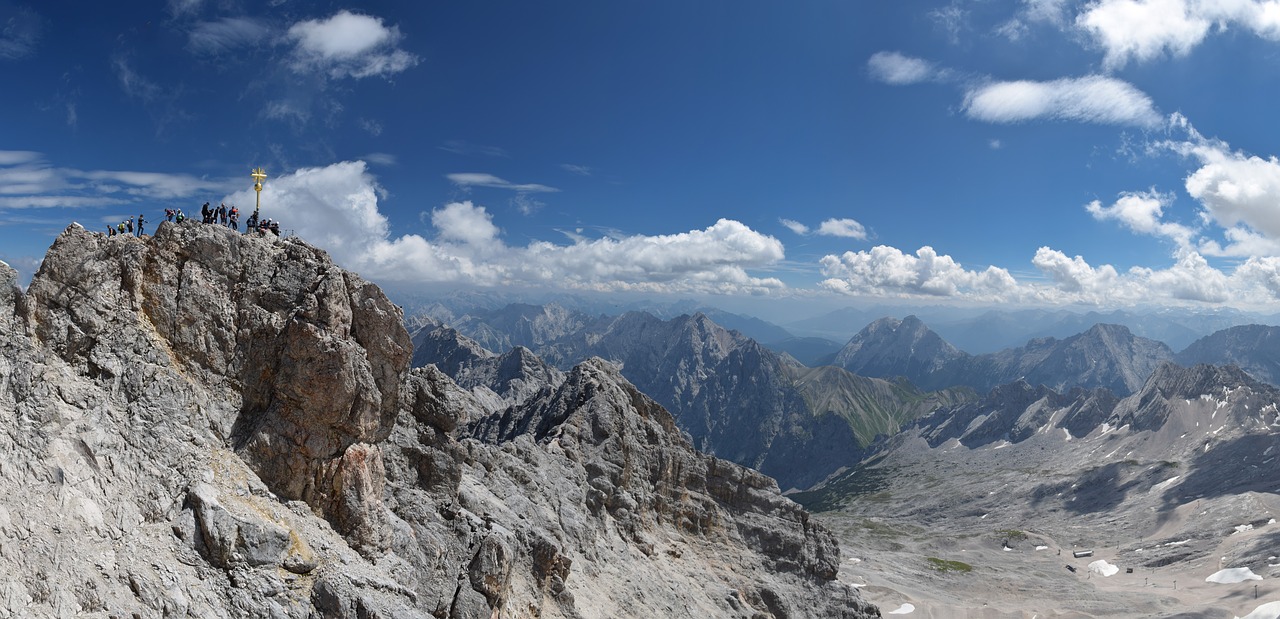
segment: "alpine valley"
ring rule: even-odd
[[[1279,577],[1280,450],[1275,327],[1237,325],[1202,336],[1177,353],[1164,342],[1138,336],[1120,324],[1094,324],[1075,336],[1034,338],[1023,345],[975,356],[953,346],[915,317],[875,319],[826,359],[832,364],[806,368],[786,352],[773,352],[739,332],[721,329],[703,312],[662,319],[647,312],[592,316],[554,304],[509,306],[458,314],[451,328],[427,319],[415,334],[415,365],[432,363],[496,406],[528,398],[536,381],[593,355],[616,364],[623,375],[672,411],[677,423],[700,448],[772,474],[804,505],[835,531],[846,553],[839,576],[886,611],[935,617],[1241,617],[1280,595],[1270,580]],[[502,354],[491,352],[467,334],[516,346]],[[799,445],[805,457],[785,459]]]

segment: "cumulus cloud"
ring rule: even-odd
[[[529,183],[525,184],[512,183],[494,175],[485,173],[453,173],[445,176],[452,182],[463,187],[471,187],[475,186],[504,189],[525,193],[559,192],[559,189],[545,185]]]
[[[949,256],[941,255],[927,245],[912,255],[892,247],[879,246],[867,251],[825,256],[821,261],[823,274],[829,277],[820,285],[827,290],[851,295],[896,298],[946,298],[963,301],[1075,304],[1109,307],[1149,303],[1267,305],[1280,298],[1280,258],[1254,257],[1229,272],[1212,266],[1202,255],[1192,250],[1184,251],[1170,267],[1159,269],[1135,267],[1123,272],[1110,265],[1090,265],[1081,255],[1070,256],[1059,250],[1041,246],[1030,261],[1041,276],[1019,281],[1004,269],[992,266],[982,270],[967,269]]]
[[[342,10],[327,19],[301,21],[290,27],[286,36],[295,45],[293,68],[299,72],[319,71],[336,79],[345,77],[360,78],[375,76],[389,76],[403,71],[417,64],[418,57],[398,47],[402,36],[397,26],[385,26],[380,18]]]
[[[1230,151],[1221,144],[1206,143],[1191,147],[1188,151],[1200,161],[1201,166],[1186,178],[1185,186],[1188,193],[1201,202],[1214,222],[1226,228],[1244,224],[1272,239],[1280,239],[1280,167],[1280,162],[1274,156],[1266,159]]]
[[[918,58],[906,56],[898,52],[888,52],[882,51],[872,55],[867,64],[870,75],[877,80],[894,85],[907,85],[931,80],[938,74],[932,63]]]
[[[807,235],[810,231],[808,226],[802,223],[792,220],[783,218],[779,220],[782,225],[798,235]]]
[[[933,248],[926,246],[919,249],[914,256],[892,247],[880,245],[868,251],[846,252],[840,256],[830,255],[823,257],[820,262],[823,275],[827,277],[821,284],[825,289],[848,294],[882,294],[908,296],[958,297],[990,301],[1006,300],[1009,294],[1017,292],[1017,282],[1006,270],[994,267],[979,271],[967,270],[949,256],[938,254]]]
[[[1152,101],[1146,94],[1124,81],[1104,76],[1087,76],[1080,78],[1067,78],[1044,82],[1022,80],[990,83],[972,89],[966,94],[963,109],[966,115],[972,119],[995,123],[1015,123],[1041,119],[1074,121],[1101,124],[1133,125],[1151,127],[1158,125],[1161,121]]]
[[[505,244],[489,210],[470,201],[451,203],[431,211],[429,219],[435,234],[408,234],[392,238],[386,218],[378,210],[378,184],[361,161],[304,169],[269,181],[263,192],[264,216],[282,219],[285,228],[329,251],[342,264],[373,278],[407,283],[456,282],[485,286],[538,285],[571,289],[676,292],[762,293],[786,288],[778,279],[751,276],[747,270],[768,267],[785,258],[782,243],[733,220],[722,219],[704,229],[665,235],[635,235],[590,239],[575,233],[568,245],[537,241],[522,247]],[[244,190],[226,196],[228,203],[252,204],[253,190]]]
[[[865,227],[857,221],[849,218],[831,218],[822,222],[817,229],[812,229],[808,225],[792,220],[783,218],[778,221],[793,232],[800,235],[807,235],[813,233],[826,236],[832,236],[865,240],[868,236]]]
[[[452,203],[432,212],[431,219],[433,226],[438,230],[440,239],[447,241],[457,241],[477,245],[494,241],[498,236],[499,231],[484,207],[478,207],[467,201],[459,203]]]
[[[1175,242],[1179,248],[1188,249],[1197,233],[1193,228],[1178,223],[1162,221],[1164,209],[1174,197],[1151,190],[1146,192],[1125,192],[1110,206],[1104,206],[1096,199],[1085,206],[1086,210],[1098,221],[1114,220],[1137,233],[1168,238]]]
[[[1110,300],[1124,301],[1128,296],[1127,291],[1122,290],[1121,279],[1115,268],[1110,265],[1103,265],[1096,268],[1090,265],[1080,256],[1069,257],[1063,252],[1046,247],[1040,247],[1032,260],[1032,264],[1055,285],[1051,291],[1041,291],[1040,297],[1053,297],[1057,295],[1058,299],[1097,304]]]
[[[1104,51],[1104,67],[1117,70],[1130,62],[1146,62],[1166,55],[1185,56],[1213,32],[1221,32],[1237,26],[1269,40],[1280,40],[1280,4],[1273,0],[1099,0],[1089,5],[1076,19],[1076,25]]]
[[[842,237],[863,240],[867,239],[867,233],[863,225],[855,220],[846,218],[837,219],[834,218],[823,221],[817,231],[818,234],[822,235]]]

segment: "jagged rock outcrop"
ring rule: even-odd
[[[878,614],[829,570],[839,553],[829,534],[757,474],[695,453],[671,431],[670,417],[605,366],[585,366],[574,374],[576,389],[555,400],[550,384],[513,390],[510,411],[561,410],[544,432],[469,439],[461,430],[499,413],[432,367],[408,371],[412,351],[400,312],[376,287],[334,266],[325,253],[295,239],[240,235],[224,227],[164,222],[152,238],[108,237],[72,225],[57,239],[25,294],[13,287],[13,271],[0,263],[0,493],[0,616],[402,617],[769,616],[874,616]],[[486,380],[535,375],[523,352]]]

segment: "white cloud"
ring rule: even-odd
[[[1109,265],[1093,268],[1080,256],[1068,257],[1063,252],[1046,247],[1040,247],[1032,260],[1033,265],[1052,281],[1059,292],[1066,293],[1066,297],[1076,301],[1097,304],[1112,298],[1120,301],[1124,296],[1120,289],[1121,279],[1115,268]]]
[[[383,125],[376,120],[363,118],[357,119],[357,125],[374,137],[380,136],[384,129]]]
[[[112,62],[121,87],[127,95],[148,103],[152,102],[161,97],[163,91],[159,85],[142,76],[135,71],[125,56],[119,54],[113,58]]]
[[[41,156],[39,152],[31,151],[5,150],[0,150],[0,166],[8,166],[27,163],[32,163],[40,160]]]
[[[217,21],[201,22],[195,25],[189,34],[187,48],[194,53],[214,55],[256,46],[268,36],[270,29],[260,22],[248,17],[228,17]]]
[[[361,159],[373,164],[384,166],[392,166],[397,165],[398,159],[394,154],[378,152],[372,152],[361,157]]]
[[[169,203],[203,194],[224,191],[228,181],[202,178],[184,174],[110,170],[94,170],[88,171],[55,167],[48,164],[40,153],[31,151],[0,151],[0,209],[69,208],[89,208],[129,204],[144,205],[149,208],[161,208],[157,203]]]
[[[310,118],[310,112],[303,106],[295,102],[286,100],[274,100],[266,103],[261,113],[262,117],[273,120],[293,122],[299,125],[305,124]]]
[[[11,7],[4,11],[0,11],[0,60],[16,60],[30,55],[34,53],[43,33],[43,20],[36,12],[24,7]]]
[[[917,83],[933,79],[937,73],[932,64],[922,59],[906,56],[898,52],[886,52],[882,51],[872,55],[867,63],[871,76],[880,81],[894,85],[904,85]]]
[[[1109,69],[1121,68],[1130,62],[1146,62],[1168,54],[1175,57],[1186,55],[1212,33],[1225,31],[1236,25],[1251,31],[1256,35],[1271,40],[1280,40],[1280,3],[1275,0],[1099,0],[1089,5],[1076,19],[1076,25],[1104,50],[1104,66]]]
[[[1112,206],[1105,207],[1096,199],[1084,207],[1096,219],[1100,221],[1112,220],[1117,221],[1134,232],[1171,239],[1182,249],[1189,248],[1197,233],[1194,229],[1178,223],[1162,221],[1164,208],[1174,197],[1151,190],[1146,192],[1128,192],[1122,194]]]
[[[1090,305],[1108,307],[1164,302],[1174,304],[1234,304],[1240,306],[1265,306],[1280,298],[1280,258],[1252,258],[1230,272],[1212,267],[1200,254],[1189,250],[1182,253],[1171,267],[1160,269],[1136,267],[1122,273],[1110,265],[1092,266],[1081,255],[1072,257],[1049,247],[1040,247],[1031,261],[1043,278],[1018,281],[1003,268],[989,267],[983,271],[967,270],[949,256],[937,254],[931,247],[923,247],[913,256],[891,247],[879,246],[867,251],[825,256],[821,261],[823,274],[830,278],[820,284],[828,290],[851,295],[890,298],[923,298],[938,297],[977,302],[1004,302]]]
[[[808,226],[799,222],[784,218],[779,220],[781,224],[789,229],[793,232],[800,235],[807,235],[810,230]]]
[[[892,247],[880,245],[868,251],[846,252],[840,256],[828,255],[820,260],[823,275],[830,278],[820,283],[825,289],[848,294],[885,294],[889,296],[926,296],[957,297],[990,301],[1004,300],[1017,289],[1017,282],[1006,270],[994,267],[981,271],[966,270],[949,256],[938,254],[932,247],[922,247],[912,256]]]
[[[119,183],[126,186],[121,190],[128,195],[161,200],[194,196],[203,193],[219,191],[227,184],[223,181],[214,181],[185,174],[174,174],[146,172],[98,170],[80,173],[79,176],[99,184],[106,183]]]
[[[91,196],[75,196],[59,195],[29,196],[8,196],[0,197],[0,208],[7,209],[52,208],[77,208],[107,206],[130,203],[127,199]]]
[[[994,123],[1016,123],[1039,119],[1075,121],[1103,124],[1136,125],[1150,127],[1160,123],[1161,119],[1148,95],[1124,81],[1102,76],[1087,76],[1080,78],[1066,78],[1046,82],[1024,81],[994,82],[972,89],[966,95],[963,108],[969,118]]]
[[[959,0],[953,0],[950,5],[936,9],[926,14],[947,34],[949,40],[954,44],[958,44],[960,40],[960,34],[968,28],[968,20],[969,12],[961,8]]]
[[[560,189],[539,184],[519,184],[509,182],[492,174],[482,173],[453,173],[445,176],[452,182],[463,187],[477,186],[511,190],[524,193],[558,192]]]
[[[440,239],[447,241],[459,241],[470,244],[479,245],[493,241],[498,237],[499,230],[492,222],[492,218],[482,206],[476,207],[469,201],[458,203],[452,203],[433,211],[431,217],[432,225],[438,230]]]
[[[363,162],[345,162],[321,168],[304,169],[269,181],[263,192],[263,216],[281,219],[283,227],[329,251],[339,263],[374,279],[411,283],[462,282],[480,286],[533,285],[572,289],[689,292],[757,293],[786,288],[778,279],[753,277],[746,270],[767,267],[784,259],[783,244],[736,221],[723,219],[705,229],[667,235],[588,239],[577,233],[568,246],[538,241],[523,247],[505,245],[488,210],[469,201],[449,204],[430,212],[435,237],[412,234],[391,238],[387,219],[378,211],[378,186]],[[253,190],[244,190],[226,196],[227,203],[252,204]]]
[[[858,239],[863,240],[867,238],[867,234],[864,226],[855,220],[846,218],[838,219],[833,218],[822,222],[817,231],[818,234],[823,235]]]
[[[1273,240],[1280,239],[1280,163],[1275,157],[1266,159],[1229,151],[1225,144],[1204,142],[1196,145],[1187,145],[1186,151],[1199,160],[1201,166],[1186,179],[1185,186],[1188,193],[1201,202],[1211,220],[1226,229],[1243,224]]]
[[[1154,59],[1167,51],[1174,55],[1185,55],[1203,40],[1213,21],[1192,10],[1185,0],[1102,0],[1093,4],[1077,17],[1077,24],[1105,49],[1104,65],[1111,69],[1123,67],[1129,60],[1144,61]]]
[[[295,43],[293,68],[300,72],[321,71],[334,78],[353,77],[387,76],[404,71],[418,63],[418,57],[397,47],[402,37],[397,26],[383,26],[383,19],[342,10],[327,19],[300,21],[289,28],[287,38]]]
[[[560,165],[562,169],[574,174],[582,176],[592,176],[592,169],[589,167],[581,165],[564,163]]]
[[[480,155],[492,157],[500,157],[505,158],[510,156],[506,150],[500,147],[473,144],[462,140],[450,140],[437,147],[441,150],[457,154],[468,155]]]
[[[203,4],[203,0],[168,0],[168,5],[171,15],[176,17],[180,17],[198,12]]]

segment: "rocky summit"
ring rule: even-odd
[[[239,235],[224,227],[164,222],[153,237],[104,236],[73,225],[59,236],[25,293],[17,288],[15,272],[0,262],[0,493],[0,617],[875,617],[880,613],[836,577],[841,557],[833,536],[761,474],[693,450],[665,411],[605,363],[592,359],[564,372],[537,372],[533,360],[520,355],[497,361],[489,378],[510,389],[482,401],[432,365],[409,370],[413,351],[398,308],[375,286],[334,265],[325,253],[296,239]]]

